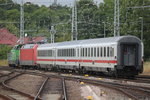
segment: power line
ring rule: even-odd
[[[0,4],[0,6],[11,5],[15,4],[13,3],[3,3],[5,4]]]
[[[18,24],[20,22],[0,22],[0,24]]]
[[[133,8],[150,8],[150,5],[146,6],[137,6],[131,7],[127,7],[128,9]]]

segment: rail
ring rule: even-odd
[[[16,92],[20,94],[30,98],[33,99],[35,98],[29,94],[23,92],[15,89],[12,87],[7,85],[6,83],[11,80],[25,73],[20,73],[16,75],[7,79],[8,80],[4,80],[2,83],[3,87],[4,87],[11,90]]]
[[[42,92],[43,89],[49,78],[50,77],[47,77],[42,84],[39,90],[38,91],[37,95],[34,97],[34,100],[38,100],[41,92]]]
[[[65,78],[62,78],[62,82],[63,90],[63,100],[68,100],[67,94],[67,90],[66,85]]]
[[[64,78],[65,80],[69,80],[82,81],[86,83],[94,84],[96,85],[100,85],[102,86],[111,88],[119,91],[131,98],[133,98],[134,100],[138,100],[140,99],[131,93],[134,91],[138,91],[141,92],[145,94],[150,94],[150,88],[139,86],[130,85],[124,84],[113,82],[107,82],[100,80],[91,79],[80,77],[69,76],[58,74],[54,75],[56,74],[49,74],[48,76],[48,74],[33,72],[29,71],[31,72],[25,72],[29,74],[34,74],[34,75],[36,74],[40,76],[46,75],[48,77],[60,78]],[[132,92],[128,92],[128,90],[132,91]]]

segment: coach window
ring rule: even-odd
[[[58,51],[58,54],[56,55],[60,56],[60,50],[56,50]]]
[[[112,57],[114,57],[114,48],[112,48]]]
[[[41,56],[43,56],[43,51],[41,49]]]
[[[45,49],[43,52],[43,56],[46,56],[47,51]]]
[[[65,56],[64,53],[65,55],[65,50],[63,48],[63,57]]]
[[[67,55],[69,58],[70,53],[70,49],[67,49]]]
[[[38,56],[41,56],[41,52],[39,50],[38,52]]]
[[[84,48],[85,52],[85,55],[83,56],[87,57],[87,48]]]
[[[76,56],[75,55],[75,49],[72,49],[72,57]]]
[[[80,51],[80,55],[82,58],[83,54],[83,48],[81,48]]]
[[[68,49],[67,54],[68,58],[70,55],[70,49]]]
[[[44,57],[46,55],[46,51],[44,49],[43,54]]]
[[[62,49],[62,55],[64,58],[64,49]]]
[[[84,57],[86,57],[86,48],[84,48]]]
[[[67,57],[67,49],[65,49],[64,52],[65,52],[64,56]]]
[[[91,57],[93,57],[93,47],[91,47]]]
[[[43,52],[43,56],[46,56],[46,52],[48,51],[44,50]]]
[[[72,48],[70,52],[70,57],[73,57],[74,54],[72,53],[74,53]]]
[[[61,57],[63,57],[63,49],[61,49]]]
[[[73,49],[73,57],[76,57],[76,49]]]
[[[73,53],[72,50],[73,49],[69,49],[69,57],[72,57],[73,54],[71,53]]]
[[[106,55],[107,53],[107,57],[109,57],[109,48],[108,46],[106,51],[107,51]]]
[[[64,49],[64,57],[66,57],[66,49]]]
[[[70,57],[73,57],[73,49],[70,49]]]
[[[69,57],[69,49],[67,49],[66,54],[67,52],[67,57]]]
[[[48,56],[48,50],[46,50],[46,55],[44,56]]]
[[[99,47],[99,57],[101,57],[101,47]]]
[[[70,57],[71,53],[71,49],[68,49],[68,57]]]
[[[84,57],[86,57],[86,48],[84,48]]]
[[[44,56],[47,56],[47,50],[46,50],[44,51],[43,52]]]
[[[40,56],[42,56],[42,51],[40,51]]]
[[[41,51],[41,56],[43,56],[43,53],[41,49],[40,53]]]
[[[99,57],[99,47],[97,47],[97,57]]]
[[[61,57],[61,49],[59,49],[59,57]]]
[[[73,49],[72,50],[72,57],[75,57],[76,53],[75,55],[76,52],[75,51],[77,50]]]
[[[85,54],[84,53],[85,53],[85,49],[83,48],[83,58]]]
[[[66,57],[68,57],[69,51],[68,53],[69,49],[66,49]]]
[[[48,56],[51,56],[51,50],[48,50]]]
[[[63,49],[63,57],[65,57],[65,49]]]
[[[99,56],[103,57],[103,54],[102,56],[103,52],[103,48],[101,46],[101,55]]]
[[[64,57],[66,57],[66,49],[64,49]]]
[[[94,47],[94,57],[96,57],[96,47]]]
[[[76,49],[72,49],[73,51],[73,57],[77,56],[76,55]]]
[[[110,54],[111,57],[115,56],[114,55],[114,48],[111,47]]]
[[[83,57],[83,47],[82,49],[81,47],[80,52],[81,57]]]
[[[90,48],[88,48],[88,57],[90,57]]]
[[[68,55],[68,49],[66,49],[66,53],[65,51],[66,54],[66,58]]]
[[[79,57],[79,47],[77,50],[77,57]]]
[[[69,57],[72,57],[72,49],[69,49]]]
[[[68,58],[69,54],[69,49],[66,49],[66,55]]]
[[[106,57],[106,47],[104,47],[104,57]]]
[[[66,49],[64,49],[64,58],[66,55]]]
[[[65,49],[63,49],[63,58],[65,55]]]
[[[73,49],[71,49],[71,53],[70,56],[73,57],[74,53]]]
[[[65,49],[63,49],[63,58],[65,55],[64,56],[65,53]]]

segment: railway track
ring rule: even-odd
[[[106,82],[102,80],[91,79],[88,77],[79,76],[78,74],[78,76],[74,75],[70,76],[64,74],[58,73],[52,74],[48,74],[44,72],[38,71],[29,70],[23,71],[19,69],[20,70],[16,70],[14,71],[19,73],[23,73],[23,72],[27,74],[43,76],[46,77],[38,91],[36,96],[34,98],[33,96],[28,98],[30,100],[32,97],[32,100],[35,99],[33,100],[38,100],[42,99],[42,95],[44,94],[43,91],[45,91],[46,84],[48,84],[50,80],[50,79],[55,78],[63,79],[62,80],[62,96],[63,100],[67,100],[67,95],[65,81],[68,80],[72,80],[80,82],[85,82],[87,84],[91,84],[98,85],[111,88],[112,89],[116,90],[135,100],[149,100],[150,98],[149,93],[150,95],[150,87],[137,86],[133,85],[125,84],[114,82]],[[15,98],[11,98],[7,95],[3,95],[3,97],[0,92],[0,98],[9,98],[9,100],[13,99]],[[11,74],[15,72],[11,72],[10,71],[10,76],[12,76]],[[10,79],[6,80],[9,81],[9,80]],[[6,81],[5,85],[7,83]],[[11,90],[11,88],[8,89]],[[12,90],[14,90],[13,87]],[[7,76],[6,74],[5,76]],[[15,92],[17,92],[16,90]]]
[[[138,78],[150,79],[150,75],[137,75],[139,76],[135,76]]]
[[[41,98],[39,98],[42,91],[49,78],[50,77],[46,77],[46,78],[40,87],[38,91],[36,97],[35,95],[34,100],[37,100]]]
[[[150,88],[147,87],[137,86],[125,84],[114,82],[107,82],[100,80],[91,79],[82,77],[77,77],[64,75],[58,74],[52,74],[50,75],[41,73],[31,72],[31,71],[26,73],[31,74],[32,74],[36,75],[34,74],[41,75],[46,75],[47,77],[62,78],[66,80],[72,80],[77,81],[84,82],[88,84],[100,85],[102,86],[111,88],[121,92],[122,93],[131,98],[135,100],[149,100],[150,98],[149,93],[150,95]]]
[[[102,85],[102,86],[111,88],[119,91],[131,98],[137,100],[149,100],[150,98],[150,94],[149,96],[150,92],[150,88],[147,87],[137,86],[130,85],[117,83],[111,82],[106,82],[98,80],[94,80],[85,78],[76,78],[76,76],[74,79],[82,82],[98,85]],[[64,76],[62,77],[65,77],[67,79],[71,79],[72,81],[72,77]]]
[[[62,82],[63,94],[63,100],[68,100],[67,92],[66,81],[65,83],[65,78],[62,78]]]
[[[0,94],[0,98],[2,98],[2,100],[18,100],[16,99],[25,100],[33,100],[33,97],[29,94],[23,92],[15,89],[12,87],[6,84],[9,82],[9,81],[15,79],[15,78],[20,76],[25,73],[21,73],[11,72],[10,74],[6,75],[3,76],[4,81],[1,82],[0,87],[0,91],[1,89]],[[2,80],[1,78],[0,80]]]
[[[45,75],[45,76],[46,78],[41,85],[38,91],[36,96],[35,96],[34,100],[38,100],[43,99],[41,100],[45,99],[43,100],[48,100],[48,98],[46,99],[42,97],[44,96],[41,96],[45,93],[43,93],[46,88],[46,86],[45,88],[46,84],[49,84],[47,83],[52,81],[50,79],[52,78],[46,76],[48,75]],[[68,100],[67,96],[67,92],[65,80],[64,78],[60,79],[62,81],[60,81],[62,86],[61,93],[61,95],[59,99],[64,100]],[[57,91],[55,90],[54,90],[55,92]],[[49,80],[50,80],[51,81],[49,81]],[[51,84],[51,86],[52,86],[52,85]],[[52,91],[51,90],[51,92],[52,92]],[[50,93],[49,94],[50,96]],[[57,98],[57,97],[56,96],[56,98]],[[50,99],[50,98],[49,97],[49,99]]]

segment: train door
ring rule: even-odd
[[[123,65],[126,66],[135,66],[136,65],[136,61],[138,56],[137,50],[138,50],[137,46],[134,44],[135,45],[129,45],[127,44],[123,45],[123,49],[122,47],[123,53],[121,54],[123,54],[122,58],[123,56],[122,62],[123,60]]]
[[[82,62],[82,58],[81,54],[83,53],[81,53],[82,51],[81,47],[82,48],[80,45],[78,53],[79,54],[78,58],[79,62],[78,60],[79,64],[79,68],[81,66]]]

